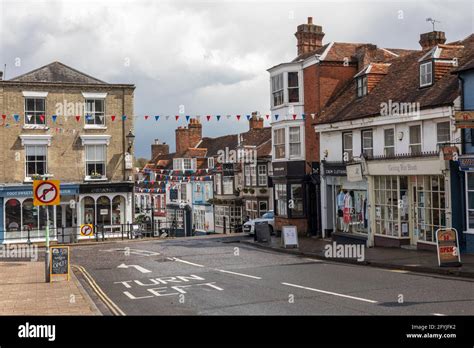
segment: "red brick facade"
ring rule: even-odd
[[[194,119],[190,119],[188,127],[181,127],[177,128],[175,132],[176,140],[176,154],[180,155],[186,152],[190,148],[194,148],[201,141],[202,137],[202,125],[198,120]]]

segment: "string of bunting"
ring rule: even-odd
[[[167,121],[171,119],[177,121],[180,119],[185,119],[187,123],[193,118],[200,120],[202,119],[202,115],[197,115],[193,116],[189,115],[175,115],[173,118],[169,115],[154,115],[153,118],[149,115],[139,116],[131,116],[123,115],[119,118],[123,121],[132,118],[142,118],[145,120],[150,120],[154,119],[156,122],[164,119]],[[71,118],[75,119],[78,122],[85,118],[86,121],[93,121],[96,116],[102,121],[105,117],[109,117],[112,122],[116,121],[118,117],[115,115],[111,115],[103,116],[105,115],[95,116],[88,114],[84,116],[79,115],[71,116],[64,116],[55,114],[50,116],[51,121],[55,124],[58,120],[58,117],[64,117],[66,122]],[[267,114],[264,116],[268,121],[271,117],[276,121],[279,119],[306,119],[306,114],[289,114],[283,115],[275,114],[273,115]],[[27,114],[26,117],[29,123],[36,121],[32,124],[43,124],[48,118],[48,116],[43,114],[37,115],[33,115]],[[18,124],[22,118],[22,114],[15,114],[11,115],[3,114],[1,116],[4,126],[9,119]],[[220,121],[223,115],[215,115],[209,114],[204,116],[207,121],[215,120]],[[224,116],[228,119],[235,118],[238,122],[243,116],[239,114],[235,115],[229,115]],[[248,113],[245,118],[249,121],[252,116]],[[312,113],[310,115],[313,120],[315,118],[316,114]],[[34,120],[32,117],[39,118]]]

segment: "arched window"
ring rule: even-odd
[[[38,229],[38,207],[34,206],[33,203],[33,199],[30,198],[25,200],[22,205],[23,223],[23,230],[34,230]]]
[[[101,196],[97,201],[97,214],[98,224],[109,225],[111,224],[110,200],[109,198],[105,196]]]
[[[83,208],[83,223],[86,224],[96,224],[95,219],[95,203],[93,198],[91,197],[86,197],[82,200]]]
[[[125,224],[125,200],[123,196],[115,196],[112,201],[112,223],[115,225],[121,224]]]
[[[8,199],[5,204],[5,225],[6,231],[19,231],[21,227],[21,206],[20,202],[16,199]]]

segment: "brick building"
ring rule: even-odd
[[[131,155],[133,148],[127,144],[126,136],[133,127],[133,116],[122,121],[122,115],[133,115],[133,102],[134,84],[110,84],[80,72],[59,62],[55,62],[12,79],[0,81],[0,113],[4,115],[0,129],[0,143],[4,146],[0,156],[0,238],[6,241],[15,239],[24,240],[29,229],[32,237],[44,236],[46,208],[32,207],[32,183],[34,179],[47,177],[61,181],[61,205],[49,208],[52,228],[69,228],[85,223],[102,224],[112,227],[132,221],[132,204]],[[117,115],[113,122],[111,115]]]
[[[282,63],[269,69],[270,76],[271,108],[272,117],[273,171],[276,222],[277,230],[286,225],[296,225],[300,234],[322,235],[322,228],[320,216],[320,175],[319,170],[320,156],[318,135],[314,130],[314,126],[317,122],[321,111],[327,104],[357,72],[359,66],[369,61],[386,61],[403,54],[404,50],[394,50],[382,49],[370,44],[335,42],[323,44],[324,33],[322,27],[314,24],[310,16],[307,23],[299,25],[296,32],[298,56],[290,62]]]

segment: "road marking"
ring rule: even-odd
[[[336,296],[352,299],[365,302],[374,303],[378,303],[378,301],[351,296],[333,292],[317,289],[298,285],[289,283],[283,283],[285,282],[281,283],[281,284],[298,288],[300,288],[308,290]]]
[[[99,286],[95,281],[91,275],[86,271],[84,267],[76,265],[72,265],[73,268],[75,268],[81,272],[86,280],[94,291],[112,313],[114,315],[119,316],[117,315],[125,316],[126,314],[111,300]]]
[[[439,313],[432,313],[432,315],[437,316],[447,316],[445,314]]]
[[[142,249],[122,248],[112,248],[114,249],[109,249],[101,250],[99,251],[112,252],[118,252],[116,251],[125,252],[129,252],[130,254],[134,254],[142,256],[157,256],[161,255],[160,253],[152,251]]]
[[[256,279],[263,279],[260,277],[254,276],[240,273],[229,271],[217,269],[216,270],[220,272],[232,274],[245,277]]]
[[[314,262],[324,262],[322,260],[309,258],[305,258],[303,259],[308,260]]]
[[[131,267],[132,267],[141,272],[142,273],[149,273],[153,272],[145,268],[138,265],[126,265],[123,263],[116,268],[127,269]]]
[[[191,265],[198,267],[205,267],[202,265],[198,264],[187,261],[174,257],[172,258],[171,259],[178,262],[179,262]],[[169,259],[170,259],[170,258],[167,258]]]
[[[389,270],[387,271],[397,273],[401,273],[405,274],[410,272],[409,271],[397,269],[393,269],[395,270]]]

